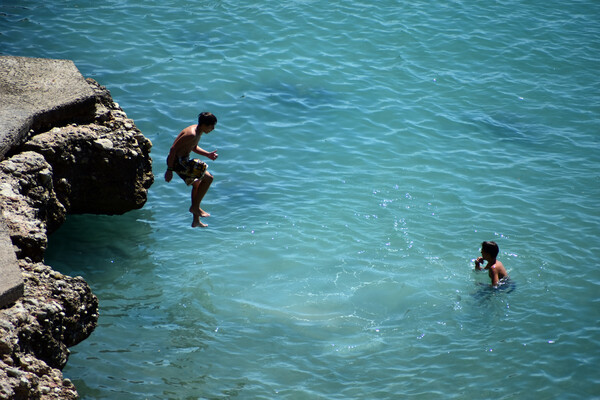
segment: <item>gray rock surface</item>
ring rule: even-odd
[[[0,56],[0,128],[0,160],[12,149],[26,140],[29,132],[63,124],[67,121],[72,122],[89,122],[93,117],[95,98],[93,90],[88,86],[72,61],[8,56]]]

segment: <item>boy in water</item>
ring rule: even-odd
[[[212,160],[216,160],[218,156],[216,151],[209,152],[199,147],[198,143],[202,135],[210,133],[214,128],[217,122],[217,118],[212,113],[206,112],[202,112],[198,118],[198,124],[189,126],[180,132],[174,141],[169,153],[167,160],[167,170],[165,173],[165,181],[170,182],[173,176],[173,170],[188,184],[192,186],[191,197],[191,206],[189,210],[193,215],[192,227],[205,227],[208,225],[201,222],[199,218],[211,216],[200,207],[200,203],[208,190],[213,180],[213,176],[207,171],[207,164],[198,159],[189,160],[190,153],[193,152],[206,157]]]
[[[509,278],[506,270],[502,263],[496,259],[499,252],[499,247],[494,241],[484,241],[481,245],[481,257],[478,257],[475,261],[475,270],[482,270],[481,266],[484,261],[488,261],[484,269],[487,270],[492,282],[492,286],[497,287],[501,281],[505,281]]]

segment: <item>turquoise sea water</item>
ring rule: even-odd
[[[599,269],[600,201],[600,2],[591,0],[565,2],[512,0],[483,2],[373,1],[133,1],[0,1],[0,54],[72,59],[83,73],[105,85],[153,144],[155,182],[145,208],[120,216],[72,216],[51,239],[46,262],[64,273],[83,276],[100,299],[101,314],[98,327],[90,338],[74,348],[64,374],[76,384],[83,399],[581,399],[600,398],[600,274]],[[220,120],[214,132],[202,138],[200,145],[221,155],[209,167],[216,178],[202,205],[211,215],[206,229],[191,229],[188,188],[180,180],[164,183],[164,159],[175,135],[203,110],[213,111]],[[513,291],[489,289],[487,275],[472,270],[482,240],[497,240],[503,261],[516,285]]]

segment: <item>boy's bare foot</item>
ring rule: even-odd
[[[194,207],[190,207],[189,212],[191,212],[194,216],[201,217],[209,217],[210,215],[211,214],[207,212],[200,208],[199,208],[196,210],[192,208]]]
[[[194,219],[191,226],[194,227],[207,227],[208,225],[203,223],[198,219],[200,218],[194,218]]]

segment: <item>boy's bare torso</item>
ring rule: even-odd
[[[173,145],[174,153],[177,158],[188,157],[191,152],[197,148],[201,135],[197,131],[197,125],[191,125],[186,128],[180,132]]]
[[[488,274],[494,284],[494,275],[498,275],[497,276],[498,281],[503,279],[508,276],[506,269],[500,261],[496,260],[494,264],[488,263],[488,265],[484,268],[488,270]]]

